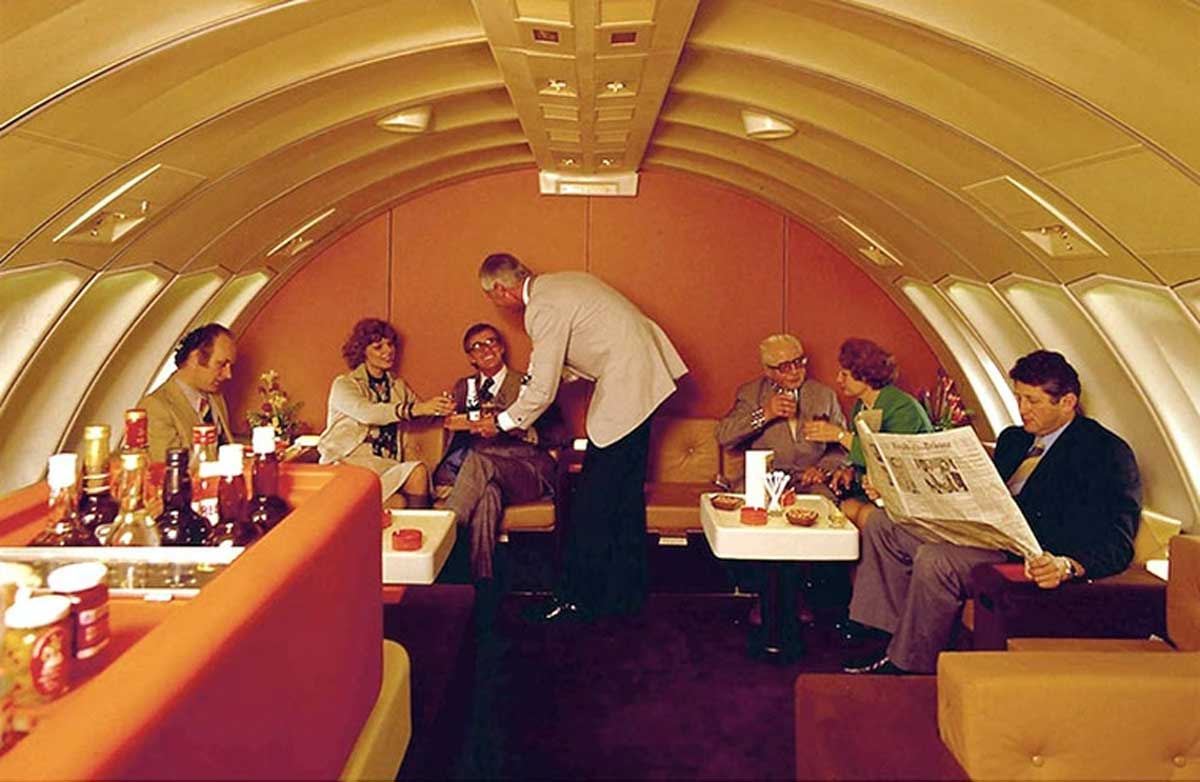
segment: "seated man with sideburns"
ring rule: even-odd
[[[1043,554],[1025,564],[1029,576],[1041,588],[1052,589],[1069,580],[1110,576],[1129,567],[1141,508],[1141,482],[1134,455],[1125,441],[1083,413],[1079,404],[1080,384],[1076,371],[1060,353],[1040,350],[1020,358],[1009,372],[1023,425],[1006,428],[999,436],[993,461],[1043,549]],[[877,509],[862,532],[862,553],[850,606],[850,618],[866,628],[860,636],[875,636],[876,649],[846,663],[847,673],[934,673],[938,654],[948,646],[964,601],[973,595],[970,572],[976,564],[1005,562],[1007,552],[942,543],[927,543]]]
[[[493,556],[504,507],[510,504],[531,501],[553,494],[555,462],[548,450],[566,441],[565,424],[554,405],[528,429],[516,429],[487,436],[480,431],[457,431],[434,475],[434,486],[450,488],[444,506],[454,512],[458,523],[469,530],[470,559],[473,578],[478,582],[493,578]],[[475,373],[459,379],[452,390],[455,411],[465,411],[468,380],[474,378],[479,399],[485,408],[504,409],[513,403],[522,391],[524,375],[509,368],[505,361],[506,344],[499,332],[488,323],[476,323],[466,330],[461,344]]]

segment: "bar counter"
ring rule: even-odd
[[[35,711],[39,724],[0,757],[0,779],[337,778],[379,694],[382,674],[379,545],[381,510],[378,479],[363,468],[283,465],[280,490],[295,510],[274,529],[251,547],[194,598],[161,603],[115,597],[110,600],[112,640],[103,654],[104,667],[88,676],[72,676],[72,691]],[[0,498],[0,545],[23,545],[44,525],[47,491],[44,482]]]

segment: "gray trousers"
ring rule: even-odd
[[[854,621],[893,633],[887,653],[894,664],[905,670],[923,673],[935,673],[938,654],[947,647],[964,602],[971,596],[970,571],[976,564],[1005,562],[1006,552],[951,544],[926,542],[880,511],[873,512],[861,534],[861,558],[855,578],[849,612]]]
[[[528,458],[485,451],[473,447],[463,461],[444,507],[455,512],[458,525],[468,527],[472,576],[477,580],[493,578],[493,556],[505,505],[536,500],[544,495],[552,484],[553,460],[546,453],[530,448]]]

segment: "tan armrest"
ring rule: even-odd
[[[1200,702],[1200,653],[1153,654],[1113,652],[1047,653],[974,652],[941,654],[938,666],[938,725],[943,741],[972,779],[1070,779],[1197,778],[1200,774],[1200,759],[1195,753],[1196,704]]]

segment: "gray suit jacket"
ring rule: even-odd
[[[687,367],[662,329],[615,289],[588,273],[562,272],[536,276],[531,280],[524,320],[526,332],[531,337],[530,380],[520,398],[505,411],[519,428],[528,428],[554,401],[564,370],[596,382],[586,419],[588,438],[601,448],[610,445],[636,429],[676,388],[675,380],[687,372]]]
[[[139,401],[138,406],[147,411],[149,452],[151,461],[163,462],[168,448],[190,448],[192,444],[192,427],[202,423],[196,411],[185,397],[176,373],[172,374],[163,384]],[[221,394],[205,394],[213,412],[214,422],[225,442],[233,442],[226,404]]]
[[[811,442],[804,439],[798,428],[794,438],[787,421],[781,418],[768,422],[760,431],[751,425],[752,414],[757,409],[764,406],[774,392],[774,385],[763,376],[739,387],[733,407],[718,423],[716,433],[721,447],[769,450],[774,450],[774,468],[784,470],[795,476],[814,463],[826,469],[832,469],[845,461],[846,451],[836,443]],[[800,405],[797,418],[800,424],[818,414],[828,415],[830,421],[846,429],[844,414],[833,390],[816,380],[806,379],[800,388]]]
[[[363,363],[350,372],[337,376],[332,383],[328,402],[327,425],[317,445],[321,464],[334,463],[344,458],[366,439],[372,426],[381,426],[402,420],[397,414],[398,403],[405,409],[419,400],[402,379],[393,376],[389,402],[373,402],[369,392],[367,371]],[[403,427],[399,433],[397,461],[403,461]]]

